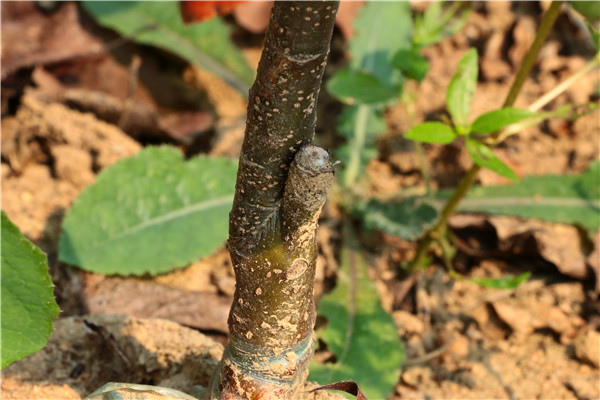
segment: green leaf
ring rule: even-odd
[[[481,115],[474,121],[471,127],[471,131],[475,133],[486,134],[495,132],[507,126],[521,121],[534,115],[534,113],[526,109],[521,109],[509,107],[489,112]]]
[[[382,309],[375,285],[367,276],[367,265],[360,254],[346,245],[342,250],[342,258],[335,289],[320,300],[318,307],[319,314],[325,316],[328,321],[326,328],[317,332],[318,337],[326,343],[329,350],[334,352],[337,359],[335,363],[320,364],[313,362],[310,367],[309,379],[324,384],[346,380],[356,380],[368,399],[384,399],[390,394],[398,380],[400,368],[404,357],[404,350],[398,336],[391,316]]]
[[[430,143],[449,144],[457,137],[456,133],[448,126],[440,122],[425,122],[415,126],[405,133],[404,137],[408,139],[426,143]]]
[[[391,90],[382,84],[374,75],[345,68],[334,75],[327,83],[327,89],[332,95],[349,104],[376,104],[388,102],[398,97],[399,93]]]
[[[340,117],[338,129],[340,133],[347,138],[347,142],[337,150],[337,154],[344,167],[341,174],[342,182],[348,187],[355,183],[364,171],[366,165],[377,153],[374,143],[376,137],[380,134],[384,133],[386,128],[385,120],[382,112],[372,107],[364,105],[347,107]]]
[[[518,181],[519,179],[515,172],[497,157],[489,147],[471,138],[467,137],[466,140],[466,147],[474,162],[482,167],[489,169],[500,175],[508,178],[514,181]]]
[[[1,365],[2,369],[11,363],[36,352],[45,346],[53,329],[52,322],[58,315],[60,311],[53,294],[53,285],[49,275],[46,255],[36,246],[25,238],[2,210],[1,215],[1,355]]]
[[[477,51],[472,47],[460,61],[458,65],[455,73],[449,84],[446,95],[447,107],[457,128],[465,130],[468,125],[468,115],[470,110],[470,106],[474,91],[476,86],[478,74]]]
[[[391,235],[395,235],[407,240],[415,240],[430,226],[434,223],[437,217],[437,211],[435,207],[422,200],[423,199],[412,198],[408,198],[400,202],[389,202],[385,203],[375,199],[371,199],[367,204],[357,206],[355,212],[363,218],[363,222],[366,229],[371,230],[375,229],[383,231]]]
[[[600,18],[600,4],[596,1],[591,1],[572,1],[570,2],[572,6],[575,10],[581,14],[590,22],[594,22]]]
[[[225,22],[217,18],[211,19],[201,23],[184,26],[177,2],[157,1],[141,1],[137,2],[123,1],[114,2],[92,1],[84,1],[83,6],[101,25],[115,30],[124,36],[131,37],[138,42],[159,47],[176,54],[193,63],[197,64],[220,77],[246,96],[254,77],[254,72],[247,64],[242,54],[229,40],[230,30]]]
[[[517,276],[505,276],[498,278],[470,278],[465,280],[481,285],[482,286],[497,289],[514,289],[529,278],[531,274],[530,272],[526,272]]]
[[[456,1],[444,12],[442,12],[442,1],[430,3],[423,15],[415,14],[415,32],[413,40],[416,48],[422,48],[438,42],[447,37],[452,35],[460,30],[464,25],[470,12],[469,9],[464,10],[458,18],[456,18],[460,5]]]
[[[401,70],[404,75],[419,82],[423,80],[429,68],[429,63],[427,59],[421,56],[417,51],[402,49],[395,53],[392,63],[395,67]]]
[[[108,274],[137,275],[148,273],[155,274],[179,267],[209,254],[225,242],[228,232],[228,214],[231,208],[236,174],[236,164],[229,160],[221,158],[198,157],[184,162],[182,155],[175,147],[148,147],[134,157],[122,160],[99,174],[95,183],[83,191],[65,217],[59,252],[60,260],[93,272]]]
[[[536,218],[548,221],[561,223],[578,224],[586,229],[593,235],[600,227],[600,187],[598,181],[600,174],[600,161],[595,161],[583,174],[573,175],[524,176],[519,183],[510,185],[478,187],[472,189],[459,205],[459,211],[482,212],[494,214],[509,215],[527,218]],[[438,196],[445,198],[452,194],[448,191],[441,191]]]
[[[354,70],[367,72],[375,76],[387,87],[391,89],[399,88],[402,83],[402,76],[392,65],[393,56],[399,49],[411,49],[411,17],[410,4],[406,2],[366,2],[364,6],[360,8],[357,18],[354,20],[355,34],[351,40],[349,46],[351,56],[350,67]]]

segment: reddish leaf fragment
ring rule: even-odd
[[[245,2],[243,1],[180,1],[179,4],[183,20],[187,24],[200,22],[217,16],[218,15],[222,16],[230,13],[240,4]]]
[[[368,400],[364,393],[360,389],[357,383],[353,381],[342,381],[318,387],[308,392],[310,393],[315,392],[321,390],[339,390],[355,396],[357,400]]]

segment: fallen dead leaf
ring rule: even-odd
[[[3,80],[21,68],[33,67],[37,65],[53,63],[81,56],[89,55],[103,50],[103,42],[92,35],[80,25],[80,18],[77,4],[73,2],[67,2],[61,3],[57,10],[49,16],[40,11],[35,2],[3,2],[1,6],[2,57],[2,66],[1,79]]]
[[[537,245],[535,249],[527,248],[527,252],[537,251],[545,259],[554,264],[561,273],[577,279],[585,279],[587,275],[585,257],[582,253],[582,244],[579,232],[575,227],[568,225],[556,224],[535,220],[524,220],[510,217],[490,216],[487,220],[495,227],[500,241],[510,242],[512,238],[519,236],[522,242],[526,239],[521,235],[526,234],[534,239]]]
[[[150,281],[146,281],[130,278],[105,278],[91,286],[87,285],[84,289],[88,310],[93,313],[123,314],[138,318],[161,318],[175,321],[183,325],[203,330],[218,331],[224,333],[228,332],[227,320],[232,299],[212,293],[193,292],[170,287]]]

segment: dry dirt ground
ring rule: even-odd
[[[6,368],[2,374],[2,398],[81,398],[109,380],[165,385],[188,392],[193,384],[205,384],[227,340],[226,319],[235,284],[228,254],[224,248],[186,268],[151,279],[107,277],[84,272],[56,261],[62,217],[78,194],[104,168],[152,143],[172,143],[189,155],[203,152],[234,157],[239,154],[244,127],[245,99],[210,75],[164,53],[130,43],[105,51],[117,36],[98,27],[72,3],[66,3],[45,15],[31,3],[2,3],[2,208],[23,233],[47,252],[57,300],[62,310],[47,348]],[[363,238],[384,308],[391,313],[406,347],[406,362],[391,399],[600,399],[600,284],[600,232],[593,237],[572,226],[481,215],[455,215],[450,223],[458,250],[454,261],[457,272],[469,277],[494,277],[531,270],[533,278],[514,290],[487,289],[466,281],[454,281],[436,260],[427,270],[405,277],[399,267],[414,255],[415,245],[385,234]],[[478,48],[481,73],[471,115],[500,107],[523,55],[533,40],[545,3],[477,2],[464,28],[457,34],[423,51],[431,66],[425,81],[414,91],[416,103],[410,114],[401,104],[387,111],[388,129],[378,142],[379,156],[368,165],[372,193],[384,197],[405,188],[424,187],[417,156],[403,134],[413,122],[439,117],[445,110],[443,94],[458,61],[470,46]],[[509,139],[496,152],[521,175],[580,173],[599,156],[599,115],[597,111],[573,122],[552,120]],[[594,55],[571,12],[563,11],[516,106],[526,106],[584,65]],[[471,164],[464,148],[459,145],[425,147],[434,188],[453,187]],[[326,277],[335,276],[340,212],[328,205],[321,223],[317,289],[320,294]],[[598,100],[598,71],[585,76],[549,106]],[[338,143],[334,125],[341,105],[324,93],[321,98],[318,132],[321,143]],[[260,55],[260,34],[252,34],[240,27],[248,22],[230,17],[238,41],[253,66]],[[342,23],[335,34],[328,76],[342,64],[348,25]],[[507,183],[493,173],[482,171],[478,181],[484,185]]]

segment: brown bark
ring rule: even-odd
[[[236,277],[236,291],[229,319],[230,342],[219,370],[213,378],[211,393],[212,398],[252,399],[257,398],[289,399],[297,397],[299,388],[306,378],[308,364],[314,349],[313,327],[316,315],[313,294],[316,254],[315,236],[318,216],[333,179],[333,170],[326,151],[310,144],[313,138],[316,121],[316,105],[329,48],[338,2],[283,2],[275,2],[255,83],[250,90],[246,132],[241,154],[233,208],[230,214],[230,231],[229,246]]]

